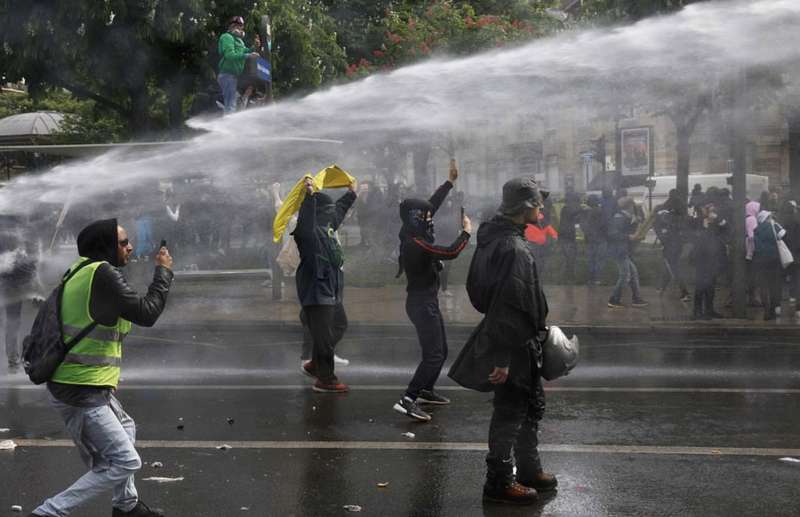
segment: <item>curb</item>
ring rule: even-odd
[[[689,327],[679,323],[673,324],[637,325],[591,325],[566,323],[558,326],[567,334],[576,334],[580,336],[609,337],[636,336],[656,339],[664,337],[724,337],[728,336],[745,337],[789,337],[796,338],[800,344],[800,325],[747,325],[730,323],[735,320],[722,320],[718,323],[702,324]],[[173,322],[157,325],[160,332],[198,330],[237,332],[259,332],[300,330],[300,323],[295,321],[238,320],[204,320],[177,323]],[[379,322],[349,321],[349,330],[364,333],[381,333],[387,330],[415,333],[415,329],[410,322]],[[455,334],[469,334],[476,325],[471,323],[446,323],[448,330]]]

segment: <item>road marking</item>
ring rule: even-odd
[[[234,449],[258,449],[262,450],[297,449],[370,450],[420,450],[485,452],[488,448],[486,443],[476,442],[415,442],[411,441],[391,442],[361,441],[210,441],[137,440],[136,448],[147,449],[161,448],[168,449],[216,449],[224,444]],[[712,456],[800,456],[800,449],[715,447],[657,446],[632,445],[544,444],[539,444],[540,452],[593,454],[687,455]],[[23,448],[74,447],[72,440],[20,439],[14,439],[17,446]]]
[[[794,395],[800,394],[800,389],[766,388],[711,388],[689,387],[615,387],[593,386],[545,386],[545,392],[621,393],[692,393]],[[131,391],[157,391],[161,390],[180,391],[292,391],[309,389],[310,384],[243,384],[239,385],[231,384],[177,385],[163,384],[130,384],[119,387],[120,392]],[[407,385],[350,385],[350,391],[402,391],[406,389]],[[0,389],[27,391],[36,390],[44,390],[44,387],[30,384],[0,384]],[[459,386],[437,386],[435,390],[452,392],[459,391],[468,392],[473,391]]]

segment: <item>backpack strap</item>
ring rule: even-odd
[[[61,288],[58,301],[58,315],[59,323],[63,325],[61,318],[61,303],[63,295],[63,289],[68,280],[69,280],[79,271],[86,266],[97,261],[88,258],[72,271],[68,271],[64,274],[60,288]],[[98,324],[95,320],[92,323],[85,327],[75,336],[64,344],[67,352],[75,345],[91,333]],[[63,326],[62,328],[62,335],[63,333]]]
[[[69,280],[76,274],[84,267],[88,265],[97,261],[91,259],[87,259],[87,260],[83,262],[77,267],[74,270],[65,272],[62,278],[62,284],[65,284]]]

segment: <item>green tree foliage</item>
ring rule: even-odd
[[[701,0],[584,0],[579,11],[579,16],[588,20],[612,22],[617,21],[636,21],[651,16],[667,13],[681,9],[685,6]]]
[[[347,64],[345,53],[337,41],[336,21],[327,14],[324,6],[320,3],[303,0],[270,0],[260,3],[253,14],[269,14],[272,20],[274,45],[273,52],[275,89],[279,94],[294,95],[312,90],[340,75],[344,70]]]
[[[41,99],[53,88],[64,88],[78,98],[93,101],[96,109],[114,112],[134,134],[180,128],[195,101],[204,96],[206,106],[214,106],[213,94],[218,56],[216,51],[217,39],[233,15],[246,17],[248,34],[255,35],[259,14],[269,14],[272,18],[274,38],[275,90],[277,94],[294,94],[312,89],[337,76],[347,66],[344,54],[336,39],[336,26],[320,2],[305,0],[270,0],[257,2],[234,0],[172,0],[168,2],[153,0],[74,0],[67,2],[40,0],[0,0],[0,74],[8,81],[26,80],[32,99]]]

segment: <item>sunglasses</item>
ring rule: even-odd
[[[124,239],[117,242],[120,247],[127,247],[129,244],[129,239]]]

